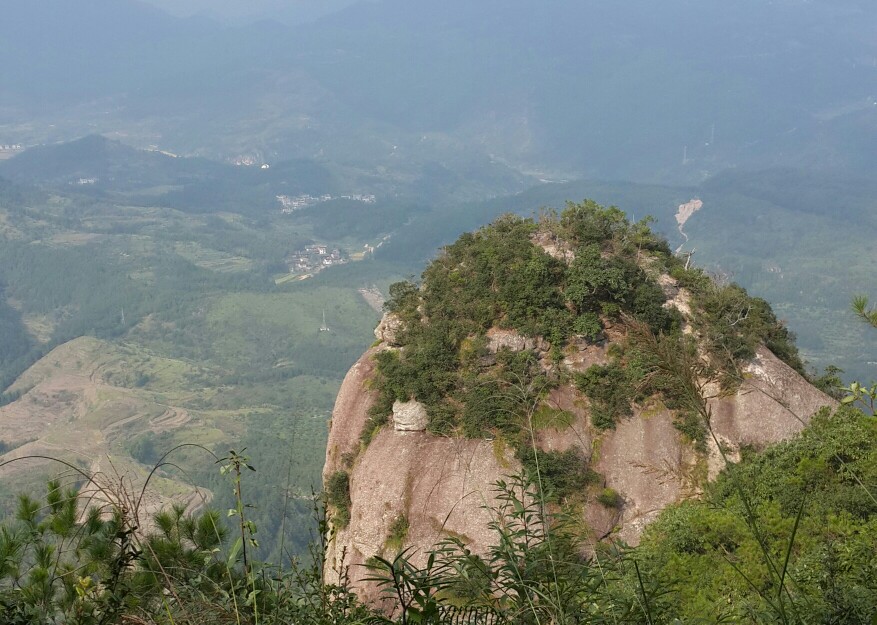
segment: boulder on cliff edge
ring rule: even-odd
[[[395,401],[392,408],[394,427],[396,431],[422,431],[426,430],[428,423],[428,417],[426,409],[424,405],[417,401],[413,400],[406,402]]]

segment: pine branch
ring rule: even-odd
[[[860,317],[872,326],[877,327],[877,307],[869,307],[869,302],[867,296],[861,295],[856,295],[852,301],[852,308],[856,315]]]

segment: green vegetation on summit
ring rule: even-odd
[[[540,357],[558,363],[571,341],[603,345],[609,332],[623,340],[627,326],[641,324],[654,333],[673,336],[684,344],[692,340],[682,333],[683,318],[677,307],[670,305],[658,279],[671,278],[691,293],[692,321],[716,371],[722,374],[728,387],[741,377],[738,366],[754,356],[757,345],[763,344],[801,373],[803,367],[789,331],[776,319],[766,301],[750,297],[737,284],[718,285],[698,269],[686,269],[645,221],[631,224],[620,210],[589,201],[570,205],[558,216],[545,214],[538,222],[509,215],[445,248],[440,256],[425,269],[420,286],[409,282],[392,285],[387,310],[401,318],[403,328],[399,341],[404,348],[376,354],[381,376],[380,397],[372,412],[374,428],[385,422],[394,401],[418,400],[427,406],[431,432],[442,433],[461,432],[470,438],[500,431],[514,438],[521,434],[522,421],[544,392],[561,380],[558,371],[540,366]],[[613,341],[613,364],[593,367],[575,378],[578,386],[591,399],[593,423],[602,428],[612,427],[616,419],[630,414],[630,403],[660,389],[635,389],[647,356],[628,343]],[[515,351],[488,349],[491,329],[509,329],[530,340],[529,348]]]

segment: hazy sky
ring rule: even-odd
[[[272,18],[289,22],[301,22],[308,21],[333,12],[346,5],[352,4],[358,0],[143,0],[173,14],[185,16],[201,13],[230,22],[248,21],[256,19]]]

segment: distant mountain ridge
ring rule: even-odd
[[[331,172],[315,161],[293,160],[277,163],[263,169],[259,164],[252,166],[235,166],[198,157],[178,157],[161,151],[137,149],[99,135],[90,135],[72,142],[34,147],[6,161],[0,161],[0,175],[21,183],[49,186],[73,187],[81,191],[94,193],[115,192],[134,195],[135,201],[181,206],[188,210],[211,212],[218,210],[228,202],[237,202],[263,210],[276,208],[278,193],[325,193],[334,191],[336,182]],[[149,192],[148,196],[138,199],[137,192]],[[160,193],[151,192],[159,187]]]
[[[875,46],[870,34],[877,21],[873,7],[854,2],[694,3],[683,0],[658,5],[640,0],[618,4],[591,2],[434,3],[424,1],[359,3],[315,23],[291,27],[268,21],[239,28],[170,18],[134,2],[70,5],[44,0],[34,6],[64,8],[45,12],[16,1],[4,30],[9,88],[0,97],[15,111],[46,114],[53,119],[77,106],[100,133],[122,128],[161,138],[169,150],[230,155],[244,146],[285,158],[295,155],[382,166],[391,171],[413,161],[456,162],[476,155],[524,171],[563,171],[598,178],[691,182],[730,166],[785,166],[870,171],[875,150],[873,93]]]
[[[66,143],[34,147],[7,161],[0,162],[0,171],[11,179],[33,183],[74,183],[79,178],[123,178],[127,182],[152,175],[169,178],[177,178],[181,175],[200,171],[216,170],[217,166],[202,160],[198,161],[187,159],[178,160],[162,153],[140,150],[98,135],[90,135],[81,139]]]

